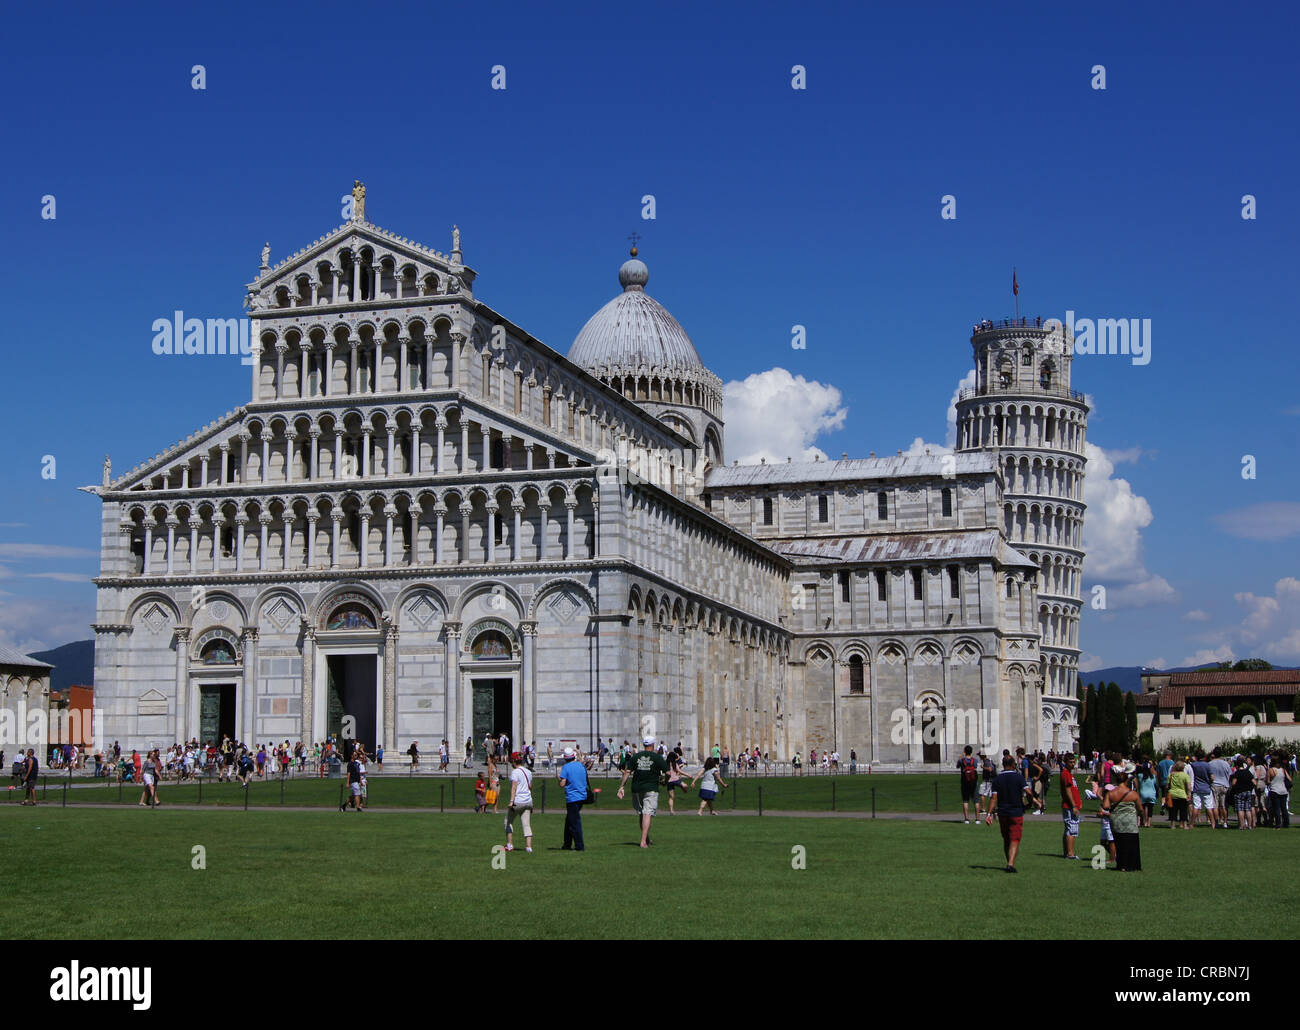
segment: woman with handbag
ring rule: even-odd
[[[1113,785],[1102,799],[1101,810],[1103,814],[1109,814],[1116,852],[1116,869],[1120,871],[1141,871],[1139,836],[1139,815],[1142,803],[1141,795],[1129,785],[1130,775],[1126,768],[1116,765],[1111,770]]]

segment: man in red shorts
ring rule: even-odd
[[[1016,873],[1015,862],[1019,849],[1023,826],[1024,800],[1028,785],[1025,779],[1017,769],[1015,759],[1007,756],[1002,759],[1003,771],[994,779],[987,822],[991,824],[993,817],[992,809],[996,808],[1004,843],[1004,851],[1007,859],[1006,872]]]

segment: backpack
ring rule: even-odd
[[[963,781],[972,782],[976,779],[977,771],[976,761],[970,756],[964,756],[961,760]]]

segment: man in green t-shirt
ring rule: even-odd
[[[670,770],[667,761],[654,750],[655,740],[651,737],[644,737],[643,750],[629,756],[622,769],[622,776],[617,794],[620,801],[624,796],[624,786],[631,777],[634,809],[641,818],[641,848],[647,848],[650,843],[649,836],[651,821],[657,809],[660,778]]]

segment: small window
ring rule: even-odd
[[[1008,599],[1012,599],[1014,595],[1014,579],[1010,576],[1008,576],[1006,582],[1007,590],[1006,595]]]
[[[234,536],[233,529],[229,528],[223,528],[221,538],[221,550],[223,557],[230,557],[234,548]]]
[[[771,498],[764,498],[763,503],[763,525],[772,525],[773,519],[773,507]]]
[[[878,520],[888,520],[888,495],[886,491],[882,490],[878,492]]]
[[[877,570],[875,574],[877,590],[877,599],[882,602],[887,601],[887,578],[886,573],[882,570]]]
[[[951,488],[945,487],[942,491],[942,513],[943,517],[951,517],[953,512],[952,497],[952,492]]]
[[[850,694],[864,694],[864,666],[862,656],[855,655],[850,658],[849,664],[850,682]]]
[[[839,574],[839,581],[841,597],[841,602],[848,603],[851,599],[851,592],[850,573],[842,570]]]
[[[959,597],[960,578],[958,566],[948,566],[950,597],[955,599]]]
[[[1022,366],[1032,366],[1032,351],[1027,350],[1022,353]]]
[[[701,496],[704,504],[705,510],[711,512],[712,510],[711,499],[711,495],[706,493]]]
[[[921,569],[911,569],[913,589],[913,599],[917,601],[923,600],[923,574]]]
[[[818,499],[818,521],[822,523],[828,522],[829,518],[829,508],[828,497],[825,495],[820,495]]]

